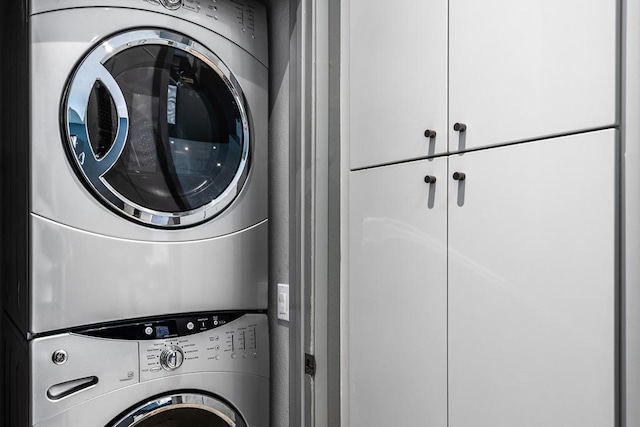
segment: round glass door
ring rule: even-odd
[[[145,403],[135,408],[107,427],[246,427],[246,423],[227,405],[211,397],[198,394],[182,393],[158,398]]]
[[[248,170],[250,131],[243,94],[236,79],[215,54],[198,43],[182,35],[164,30],[148,29],[127,32],[109,38],[90,52],[70,79],[64,107],[64,134],[70,156],[85,183],[104,203],[132,220],[151,226],[168,227],[182,227],[197,224],[216,216],[234,200],[245,182]]]

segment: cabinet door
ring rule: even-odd
[[[449,199],[449,402],[451,427],[613,427],[615,422],[616,216],[616,130],[597,132],[458,155],[450,157],[450,173],[465,172],[465,181],[451,181]]]
[[[546,0],[524,1],[502,0],[450,0],[450,131],[449,147],[451,152],[509,142],[528,140],[614,125],[616,121],[618,9],[616,0],[592,0],[588,4],[581,0]],[[467,130],[463,133],[455,132],[452,125],[457,122],[467,124]]]
[[[447,159],[438,158],[431,161],[427,160],[354,172],[350,174],[349,223],[350,267],[347,302],[348,370],[350,426],[398,426],[421,425],[433,427],[445,427],[447,415],[446,400],[447,376],[446,345],[446,239]],[[437,182],[429,184],[424,182],[425,175],[436,176]]]
[[[350,164],[353,169],[411,159],[422,158],[447,151],[447,0],[424,1],[400,0],[392,2],[380,0],[350,0],[348,46],[349,51],[348,72],[350,132]],[[432,138],[424,137],[427,129],[436,131],[436,136]]]

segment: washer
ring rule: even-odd
[[[30,132],[28,190],[30,195],[28,233],[28,286],[11,284],[7,306],[13,320],[25,331],[35,334],[127,318],[206,311],[266,309],[267,303],[267,155],[268,85],[266,12],[262,5],[246,0],[31,0],[29,12],[30,66]]]
[[[170,426],[209,427],[267,427],[269,423],[269,361],[267,319],[265,314],[228,312],[153,319],[131,323],[117,323],[91,329],[79,329],[68,333],[36,338],[31,342],[28,350],[32,373],[30,382],[16,376],[15,356],[7,359],[10,366],[7,384],[9,393],[18,404],[7,405],[9,425],[55,427],[82,426],[125,427]],[[30,384],[29,399],[22,396],[15,386],[21,383]],[[22,348],[13,344],[14,349]]]

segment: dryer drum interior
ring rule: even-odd
[[[181,393],[157,398],[138,406],[114,423],[107,427],[246,427],[246,423],[242,419],[233,409],[226,404],[212,397],[199,394]]]
[[[70,80],[63,110],[63,127],[68,152],[85,185],[106,204],[128,218],[151,226],[174,227],[193,225],[212,218],[226,208],[238,194],[247,177],[250,140],[250,125],[242,91],[232,73],[212,51],[188,37],[165,30],[149,29],[131,31],[111,37],[93,49],[81,63]]]

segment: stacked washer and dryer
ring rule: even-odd
[[[27,35],[26,64],[17,64],[9,76],[9,89],[28,86],[28,95],[8,94],[15,102],[16,123],[29,125],[5,132],[3,183],[5,211],[3,220],[5,426],[205,427],[217,426],[266,427],[269,419],[269,355],[267,321],[267,129],[268,109],[267,30],[264,6],[245,0],[33,0],[18,7],[13,25]]]

